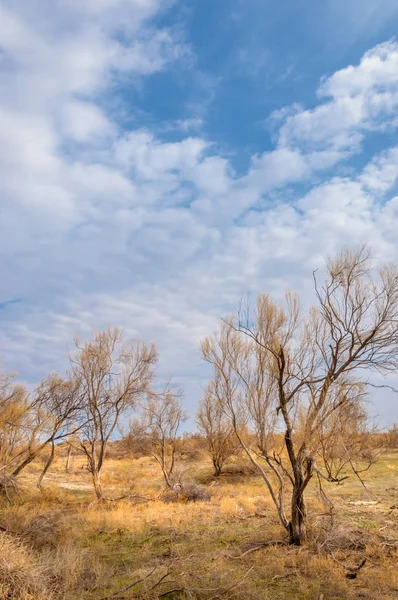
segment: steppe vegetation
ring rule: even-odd
[[[381,394],[398,368],[398,273],[393,265],[374,271],[369,249],[345,250],[327,261],[324,284],[314,273],[316,305],[306,314],[295,294],[288,292],[284,302],[277,303],[264,293],[258,297],[255,308],[243,304],[237,314],[224,318],[217,332],[202,341],[201,353],[214,370],[195,415],[199,433],[181,433],[185,418],[180,389],[157,378],[157,347],[126,338],[118,327],[95,333],[89,341],[76,341],[66,374],[50,373],[29,393],[12,374],[2,371],[0,383],[0,599],[32,600],[47,599],[250,599],[292,598],[305,600],[356,599],[382,600],[398,597],[398,428],[380,431],[366,413],[366,399],[377,386]]]

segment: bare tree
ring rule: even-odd
[[[151,442],[147,432],[147,424],[142,417],[136,414],[129,420],[129,427],[127,433],[124,434],[122,440],[123,450],[125,454],[130,453],[134,454],[135,457],[144,456],[150,456],[152,451]]]
[[[82,425],[82,396],[79,383],[72,378],[63,378],[55,373],[44,379],[34,391],[29,405],[28,416],[29,423],[26,429],[28,438],[23,457],[13,472],[14,477],[19,475],[23,469],[39,456],[47,446],[51,445],[51,453],[38,482],[38,487],[40,488],[44,477],[53,460],[56,442],[64,439],[78,430]]]
[[[65,465],[65,473],[71,473],[71,467],[73,463],[73,459],[76,453],[81,453],[80,443],[79,436],[79,430],[66,438],[66,443],[67,451]]]
[[[36,486],[41,489],[44,478],[53,461],[55,454],[55,443],[58,441],[75,437],[78,432],[83,425],[82,402],[82,391],[78,381],[71,379],[64,379],[56,375],[52,375],[41,384],[41,394],[45,408],[47,419],[46,430],[50,432],[49,440],[51,451],[47,461],[40,475]]]
[[[356,250],[344,250],[335,257],[327,260],[325,284],[320,286],[314,273],[315,291],[318,305],[310,310],[307,317],[303,316],[297,295],[287,293],[284,307],[274,303],[266,293],[258,297],[256,310],[240,309],[237,319],[224,321],[219,335],[205,341],[202,347],[203,356],[218,372],[227,362],[233,374],[234,402],[226,398],[223,404],[233,424],[236,419],[236,409],[243,406],[248,413],[252,401],[247,382],[247,370],[256,369],[253,355],[259,354],[264,360],[266,383],[260,396],[261,412],[268,415],[266,425],[261,425],[254,411],[249,414],[259,429],[280,425],[284,431],[283,450],[276,452],[266,447],[255,453],[241,438],[240,442],[264,479],[278,512],[280,520],[288,532],[291,543],[298,544],[305,538],[307,517],[305,498],[305,490],[314,474],[328,481],[336,481],[335,477],[323,472],[317,465],[319,432],[344,406],[361,404],[370,374],[384,375],[396,369],[398,361],[398,272],[395,266],[385,266],[375,273],[372,269],[370,252],[365,246]],[[285,506],[287,487],[290,487],[290,509]],[[299,414],[301,419],[301,427],[297,427]],[[246,348],[242,336],[251,349]],[[266,468],[259,458],[264,458]]]
[[[97,500],[103,500],[103,492],[100,478],[108,444],[114,433],[120,418],[129,408],[133,408],[136,404],[148,391],[157,361],[157,353],[154,346],[148,347],[145,343],[132,341],[124,343],[122,332],[116,327],[94,334],[92,339],[80,346],[77,339],[76,343],[78,351],[71,359],[72,371],[83,392],[85,420],[81,436],[81,447],[87,458]]]
[[[180,392],[176,393],[169,389],[159,394],[151,393],[148,397],[147,403],[143,406],[146,429],[152,448],[152,455],[160,466],[165,480],[166,486],[171,489],[174,484],[173,477],[179,446],[178,430],[181,424],[186,418],[182,407],[179,400]]]
[[[362,472],[366,471],[376,462],[380,455],[380,449],[375,442],[377,428],[374,422],[369,418],[364,405],[360,402],[343,403],[325,422],[324,421],[314,435],[314,452],[321,457],[321,461],[330,480],[335,480],[342,476],[348,466],[359,476]]]
[[[0,468],[5,471],[15,458],[16,460],[25,447],[27,438],[26,433],[26,429],[28,422],[29,405],[27,392],[24,386],[14,382],[16,376],[12,373],[6,373],[0,367]]]
[[[225,463],[235,452],[237,448],[237,439],[231,422],[225,414],[223,407],[217,396],[219,387],[214,380],[209,383],[199,404],[196,421],[200,432],[204,437],[206,441],[207,449],[211,457],[214,469],[214,475],[219,476]]]

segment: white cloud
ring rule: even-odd
[[[379,45],[365,53],[361,60],[359,65],[355,66],[351,65],[337,72],[330,77],[324,80],[318,91],[318,97],[332,97],[334,98],[363,96],[370,92],[375,93],[384,92],[391,88],[398,89],[397,80],[398,58],[398,46],[396,42],[391,41]]]
[[[382,193],[387,191],[393,187],[397,181],[398,177],[398,147],[394,147],[384,152],[377,156],[367,165],[360,178],[362,183],[368,188],[374,192],[378,192]]]
[[[266,153],[258,157],[253,157],[252,162],[252,167],[248,175],[248,178],[251,184],[256,186],[261,191],[268,191],[274,188],[280,187],[287,183],[301,180],[310,174],[309,166],[305,156],[300,151],[291,149],[286,147],[281,147],[274,151]]]
[[[158,128],[161,133],[166,133],[172,131],[180,131],[185,133],[194,130],[200,130],[204,124],[204,120],[199,117],[190,117],[192,118],[180,119],[164,123]]]
[[[329,169],[361,149],[363,140],[371,130],[390,127],[398,104],[397,44],[390,42],[369,51],[358,65],[343,69],[321,82],[318,104],[310,110],[297,106],[274,113],[275,149],[252,157],[246,174],[238,175],[229,161],[210,140],[187,133],[204,125],[198,116],[172,123],[181,137],[167,142],[147,127],[125,131],[108,110],[101,94],[112,90],[113,83],[122,77],[146,76],[189,53],[173,30],[156,29],[150,19],[165,6],[156,0],[45,1],[43,14],[35,14],[28,0],[18,3],[2,2],[1,7],[0,120],[0,182],[3,207],[0,253],[5,262],[0,283],[0,301],[20,297],[22,302],[2,312],[8,318],[1,332],[1,346],[9,367],[19,368],[30,381],[63,364],[73,333],[120,323],[132,334],[159,341],[164,372],[174,372],[197,396],[204,374],[197,347],[199,338],[214,329],[218,317],[234,308],[242,295],[267,288],[279,295],[287,284],[300,289],[307,298],[310,269],[320,265],[323,255],[346,242],[371,241],[380,256],[392,258],[397,249],[398,202],[394,190],[398,174],[398,150],[394,147],[371,158],[361,171],[337,175]]]
[[[296,106],[292,114],[288,114],[279,132],[278,141],[282,147],[298,147],[306,151],[321,151],[326,149],[336,152],[336,160],[359,151],[364,134],[369,130],[382,130],[393,124],[398,106],[398,43],[389,42],[375,47],[364,55],[359,65],[347,67],[324,79],[318,91],[318,97],[328,99],[311,110],[300,110]]]
[[[110,135],[115,132],[115,127],[104,114],[98,106],[86,101],[71,100],[62,107],[59,119],[61,127],[65,136],[73,139],[79,142],[87,142],[94,138],[99,138]]]
[[[116,142],[114,150],[116,161],[128,170],[134,172],[138,178],[146,180],[162,176],[174,171],[185,173],[196,166],[199,162],[207,145],[201,138],[187,138],[180,142],[170,143],[162,143],[158,140],[148,131],[142,130],[133,132],[121,138]]]

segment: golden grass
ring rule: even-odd
[[[27,600],[33,599],[38,600],[44,600],[52,598],[52,593],[48,585],[48,579],[44,567],[37,562],[25,546],[19,541],[12,536],[0,531],[0,599]]]
[[[41,493],[34,487],[41,465],[34,463],[21,478],[23,493],[10,507],[5,501],[0,507],[0,525],[12,533],[2,535],[8,546],[0,546],[0,581],[5,591],[11,576],[5,574],[6,555],[14,550],[14,574],[21,570],[20,587],[14,598],[23,600],[47,598],[97,600],[142,579],[121,597],[155,598],[174,589],[166,598],[270,600],[274,598],[304,600],[352,599],[385,600],[398,597],[398,572],[396,568],[398,539],[398,510],[390,508],[398,503],[398,454],[390,453],[366,475],[368,492],[353,478],[338,486],[328,486],[328,492],[336,507],[333,529],[315,485],[310,490],[310,534],[308,542],[300,548],[273,546],[244,554],[257,542],[282,539],[284,534],[279,524],[264,485],[258,477],[229,476],[212,481],[210,464],[206,460],[184,464],[185,476],[208,481],[212,497],[209,502],[164,504],[161,499],[163,481],[156,464],[150,458],[113,460],[106,461],[103,480],[107,495],[117,497],[133,486],[134,492],[147,498],[94,504],[89,473],[80,467],[85,464],[81,458],[75,458],[71,475],[64,473],[64,459],[57,458]],[[367,561],[355,580],[347,579],[344,565],[357,566],[364,557]]]

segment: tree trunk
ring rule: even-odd
[[[26,458],[16,467],[12,473],[13,476],[18,476],[22,470],[37,458],[44,446],[38,450],[34,452],[30,452]]]
[[[291,515],[291,520],[289,524],[289,528],[290,544],[299,545],[305,540],[306,534],[306,509],[304,497],[303,481],[295,484],[292,494]]]
[[[55,453],[55,444],[53,440],[52,439],[51,446],[51,453],[43,470],[41,474],[37,483],[37,487],[41,490],[42,490],[42,483],[46,473],[51,465],[53,461]]]
[[[66,473],[70,473],[70,469],[72,457],[72,446],[70,445],[69,444],[68,449],[67,458],[65,468]]]
[[[222,471],[222,465],[215,457],[213,460],[214,472],[214,476],[219,477]]]
[[[293,473],[294,481],[291,502],[291,520],[288,524],[289,539],[290,543],[299,546],[306,539],[306,508],[304,496],[304,492],[310,480],[312,469],[311,464],[306,457],[306,447],[304,442],[296,456],[291,435],[291,427],[289,426],[286,431],[285,436],[285,443]],[[284,414],[285,422],[289,422],[288,414]]]
[[[103,493],[102,486],[100,480],[100,472],[97,468],[93,468],[92,471],[92,476],[95,493],[98,501],[104,500],[103,499]]]
[[[167,488],[172,489],[173,487],[170,476],[171,475],[170,472],[168,472],[166,467],[162,468],[162,469],[166,485]]]

